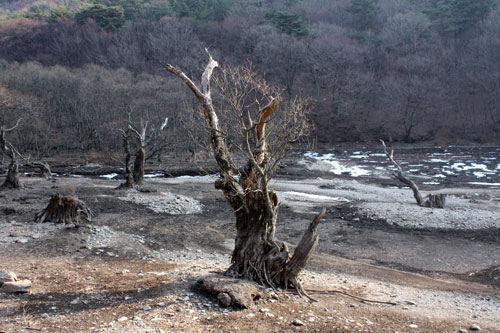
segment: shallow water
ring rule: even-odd
[[[466,185],[483,186],[500,186],[500,147],[464,147],[450,146],[444,147],[436,146],[424,148],[394,148],[394,158],[408,175],[420,179],[420,183],[431,187],[442,185],[462,186]],[[322,150],[318,152],[310,151],[302,155],[308,160],[325,162],[331,165],[330,173],[355,178],[391,177],[391,171],[395,170],[383,153],[382,149],[378,150],[364,148],[355,150]]]

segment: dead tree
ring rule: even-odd
[[[84,202],[73,196],[61,196],[59,193],[52,196],[47,207],[39,212],[35,216],[35,222],[41,223],[50,221],[59,223],[79,225],[80,219],[80,214],[83,214],[88,222],[91,222],[92,212]]]
[[[0,144],[3,154],[8,154],[11,160],[9,164],[6,178],[4,182],[0,187],[3,188],[18,189],[22,187],[19,180],[18,167],[17,157],[21,155],[14,147],[11,143],[6,140],[6,133],[11,132],[19,126],[21,119],[18,119],[16,123],[13,127],[8,128],[4,126],[0,126]]]
[[[146,160],[156,154],[160,154],[163,147],[159,142],[162,137],[162,133],[168,122],[168,118],[166,118],[161,125],[155,128],[153,124],[150,128],[150,136],[147,135],[148,121],[144,122],[141,117],[139,129],[133,124],[129,112],[129,118],[127,128],[126,130],[119,130],[122,136],[123,146],[125,153],[125,176],[126,182],[120,185],[119,188],[131,188],[136,185],[140,186],[144,183],[145,165]],[[130,163],[132,156],[130,149],[130,141],[131,134],[135,135],[138,142],[138,146],[134,161],[133,169],[130,168]],[[151,154],[147,155],[145,150],[150,147]]]
[[[424,200],[417,185],[405,175],[400,165],[394,160],[393,155],[393,150],[389,153],[386,146],[384,141],[380,140],[382,144],[385,154],[392,164],[396,167],[397,171],[393,175],[395,178],[411,188],[413,192],[414,197],[418,205],[422,207],[437,208],[444,208],[446,201],[446,194],[429,194]]]
[[[232,254],[232,263],[226,273],[256,281],[267,286],[285,288],[294,287],[300,295],[306,295],[297,277],[308,261],[318,242],[317,227],[326,210],[324,209],[315,217],[292,255],[287,245],[275,239],[275,233],[279,207],[278,196],[269,187],[269,183],[288,145],[303,135],[307,126],[306,114],[309,104],[298,98],[287,104],[286,111],[279,117],[278,106],[279,92],[258,79],[251,69],[238,67],[223,69],[220,79],[216,80],[221,97],[225,101],[225,105],[216,109],[212,101],[211,90],[211,76],[218,64],[207,52],[209,60],[201,79],[201,87],[197,86],[185,73],[169,64],[165,68],[182,80],[189,88],[199,101],[211,140],[211,145],[221,177],[215,182],[215,187],[221,190],[232,208],[236,218],[236,233],[235,247]],[[229,131],[236,129],[241,135],[241,142],[231,141],[232,148],[243,153],[248,162],[242,172],[235,163],[232,154],[228,148]],[[219,121],[220,114],[224,119],[224,110],[235,110],[226,120],[230,122],[223,128]],[[266,131],[266,126],[273,121],[279,121],[277,127],[271,127],[272,138]],[[260,101],[268,103],[262,107]]]
[[[55,180],[52,174],[49,164],[45,162],[29,162],[24,165],[28,167],[39,168],[41,173],[41,174],[46,180],[55,181]]]

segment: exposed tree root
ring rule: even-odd
[[[319,290],[309,289],[308,291],[312,293],[323,294],[331,294],[336,293],[344,295],[353,298],[362,302],[374,303],[381,304],[396,305],[398,304],[393,302],[387,301],[383,301],[373,300],[354,295],[348,293],[344,291],[340,290],[332,289],[334,290]]]

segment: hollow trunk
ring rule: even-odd
[[[142,185],[144,180],[145,166],[145,156],[146,158],[145,152],[143,148],[140,148],[137,153],[136,156],[134,163],[133,176],[133,180],[136,185]]]
[[[1,187],[4,188],[16,189],[20,189],[21,188],[21,184],[19,180],[18,167],[17,161],[16,158],[12,158],[8,168],[7,176],[4,182]]]

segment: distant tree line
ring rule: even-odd
[[[31,146],[46,145],[46,150],[60,145],[66,149],[89,149],[120,148],[120,137],[108,129],[116,127],[113,122],[124,121],[129,107],[136,109],[138,117],[170,117],[172,126],[181,134],[184,129],[178,111],[193,103],[182,88],[163,72],[165,63],[178,63],[187,74],[198,77],[203,66],[203,48],[207,46],[222,64],[240,64],[249,62],[271,82],[284,88],[287,95],[310,96],[315,106],[312,116],[315,127],[313,134],[319,142],[351,141],[389,139],[410,142],[426,140],[487,142],[499,140],[500,114],[500,62],[497,55],[500,45],[500,9],[497,0],[339,0],[235,0],[96,0],[91,3],[65,2],[57,7],[32,8],[27,1],[17,7],[18,1],[1,3],[0,38],[0,97],[17,101],[7,103],[10,109],[16,108],[40,118],[40,126],[18,140],[29,140]],[[41,139],[49,133],[56,134],[58,142],[29,138],[39,134]],[[78,135],[78,141],[67,140],[69,135]]]

